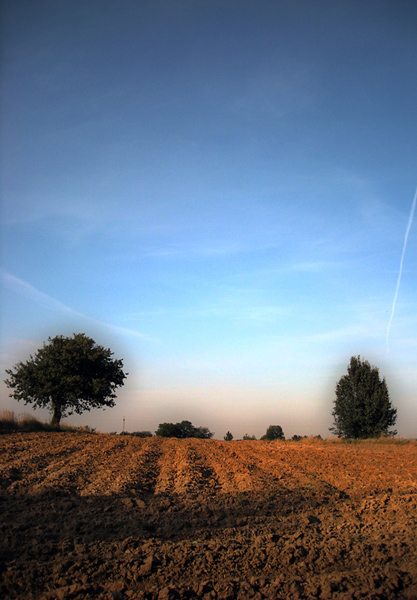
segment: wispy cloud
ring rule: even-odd
[[[86,318],[86,316],[74,310],[58,300],[47,294],[39,290],[27,282],[3,270],[1,272],[1,277],[3,282],[6,287],[19,294],[29,298],[33,301],[53,311],[79,317]]]
[[[70,316],[89,321],[95,324],[106,328],[121,335],[126,335],[149,340],[150,338],[135,330],[105,322],[95,319],[75,310],[53,297],[39,290],[27,282],[1,269],[0,273],[3,284],[9,289],[20,295],[24,296],[53,312]]]

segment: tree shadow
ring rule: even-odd
[[[0,595],[11,599],[36,598],[138,598],[151,599],[158,598],[158,591],[171,584],[190,595],[166,595],[167,598],[199,598],[216,589],[222,598],[236,598],[242,566],[253,583],[243,597],[252,598],[264,587],[270,586],[272,594],[287,589],[273,598],[288,597],[292,585],[308,574],[304,562],[309,563],[309,578],[313,573],[316,558],[320,555],[320,566],[315,576],[319,591],[320,581],[334,571],[334,560],[343,561],[343,555],[320,553],[318,544],[323,544],[323,534],[330,524],[324,520],[331,518],[336,510],[348,510],[351,502],[347,496],[328,484],[317,487],[307,485],[291,488],[275,481],[261,490],[227,493],[209,487],[184,494],[160,493],[132,489],[123,494],[81,496],[73,493],[49,492],[33,495],[3,493],[0,497],[0,532],[2,539],[0,550]],[[341,592],[348,584],[339,582]],[[124,591],[134,594],[126,597]]]
[[[3,535],[3,556],[17,556],[26,552],[32,546],[50,547],[65,543],[119,542],[128,538],[136,538],[141,541],[152,539],[181,541],[190,538],[207,537],[221,529],[237,529],[245,527],[253,521],[277,522],[309,511],[313,512],[332,500],[340,502],[341,494],[337,489],[327,485],[326,494],[319,494],[313,489],[291,489],[287,488],[230,493],[205,493],[200,490],[194,493],[178,494],[155,494],[143,491],[140,495],[131,490],[125,494],[79,496],[75,494],[50,492],[34,495],[0,495],[1,526]]]

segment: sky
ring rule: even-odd
[[[50,337],[83,332],[122,358],[129,377],[117,394],[116,407],[68,417],[67,422],[108,431],[126,431],[156,430],[159,423],[189,420],[196,426],[206,426],[221,440],[229,429],[237,440],[246,433],[260,437],[271,423],[281,425],[287,438],[295,434],[330,436],[336,382],[345,374],[352,355],[359,355],[378,367],[398,411],[397,430],[402,437],[417,437],[417,227],[412,210],[417,184],[417,3],[413,0],[176,0],[3,0],[1,18],[1,359],[0,407],[23,415],[33,409],[9,398],[4,370],[28,359]],[[49,413],[38,409],[33,415],[47,421]]]

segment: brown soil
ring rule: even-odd
[[[0,436],[0,597],[8,599],[51,599],[165,600],[187,598],[230,600],[292,599],[417,598],[417,445],[392,443],[345,444],[334,442],[226,442],[207,440],[142,439],[107,435],[85,435],[73,433],[18,433]]]

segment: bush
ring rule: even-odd
[[[225,434],[224,439],[226,441],[231,441],[233,440],[233,436],[231,432],[229,431]]]
[[[257,439],[255,435],[250,435],[246,433],[243,437],[243,440],[247,441],[251,440],[255,440]]]
[[[155,434],[161,437],[171,437],[183,439],[186,438],[193,438],[208,439],[212,438],[214,434],[206,427],[194,427],[190,421],[184,421],[175,424],[173,423],[165,423],[159,424],[158,428]]]
[[[196,428],[195,428],[193,437],[201,439],[210,439],[213,437],[214,433],[210,432],[210,431],[207,427],[203,427],[201,426]]]
[[[270,425],[267,430],[265,435],[260,439],[264,440],[268,440],[270,441],[279,439],[280,440],[285,440],[285,438],[284,433],[281,426],[277,425]]]

